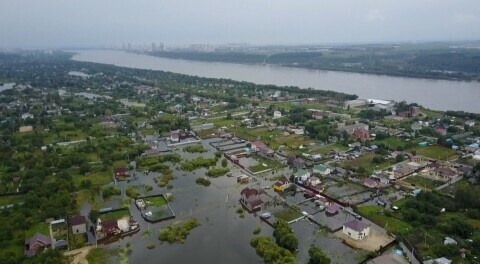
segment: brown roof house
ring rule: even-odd
[[[35,256],[38,251],[42,250],[51,246],[52,242],[50,236],[47,236],[40,233],[36,233],[35,235],[30,238],[25,240],[25,255],[26,257],[30,257]]]
[[[282,192],[287,188],[288,188],[290,184],[287,178],[285,177],[281,177],[273,186],[274,190],[277,191]]]
[[[86,220],[85,216],[79,215],[71,217],[70,216],[69,223],[72,229],[73,234],[81,234],[86,233]]]
[[[108,236],[116,234],[120,229],[119,229],[117,220],[113,219],[109,219],[111,220],[106,220],[101,223],[102,232],[103,232],[105,236]]]
[[[351,238],[355,240],[362,240],[370,235],[370,225],[355,219],[351,221],[347,222],[343,225],[343,234],[344,234]]]
[[[241,192],[241,196],[240,203],[246,207],[250,212],[258,211],[261,210],[261,207],[263,203],[259,196],[262,192],[255,189],[246,187]]]

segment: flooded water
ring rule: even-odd
[[[477,100],[480,96],[480,82],[451,81],[401,77],[316,70],[284,67],[269,65],[248,65],[228,63],[205,62],[170,59],[111,50],[90,50],[86,51],[78,51],[73,60],[107,64],[135,68],[167,71],[203,77],[222,78],[264,84],[295,86],[302,88],[309,88],[335,91],[356,94],[361,98],[388,99],[399,101],[404,100],[418,103],[426,107],[437,110],[462,110],[471,112],[480,113],[480,105]]]
[[[200,169],[193,172],[186,173],[180,170],[175,170],[175,164],[173,167],[175,179],[169,182],[175,187],[171,190],[159,189],[153,181],[157,174],[144,175],[137,172],[137,180],[129,183],[123,182],[118,183],[123,193],[128,185],[139,185],[148,184],[155,188],[150,192],[141,193],[147,195],[171,192],[175,200],[169,204],[177,215],[175,219],[153,224],[145,221],[136,207],[131,203],[130,210],[141,226],[141,230],[132,236],[105,246],[114,249],[123,247],[130,241],[133,250],[129,257],[129,263],[155,264],[160,263],[230,263],[234,264],[247,263],[263,263],[249,243],[256,226],[262,227],[262,232],[266,235],[271,235],[273,230],[258,219],[247,214],[243,219],[235,212],[238,207],[237,201],[240,197],[240,190],[246,186],[237,186],[235,178],[225,176],[212,180],[212,185],[205,187],[195,183],[196,178],[205,175],[206,169]],[[191,231],[184,244],[173,244],[163,243],[158,240],[158,232],[160,228],[181,220],[187,220],[195,217],[201,225]],[[188,159],[209,155],[213,157],[213,149],[209,153],[195,154],[181,152],[183,158]],[[114,206],[119,201],[108,201],[106,206]],[[153,249],[147,249],[147,245],[152,243],[157,246]],[[150,237],[143,235],[146,230],[150,230]],[[209,147],[207,143],[203,147]]]
[[[2,85],[0,85],[0,92],[6,90],[12,89],[15,85],[15,83],[5,83]]]

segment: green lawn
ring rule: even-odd
[[[356,209],[361,213],[361,214],[378,225],[384,228],[388,231],[392,233],[403,233],[413,228],[409,224],[393,216],[389,217],[383,213],[384,208],[379,206],[361,206]]]
[[[403,179],[405,181],[415,185],[417,187],[425,188],[433,190],[435,188],[443,184],[443,182],[430,179],[419,176],[413,176]]]
[[[291,208],[287,208],[287,209],[279,211],[274,212],[273,214],[276,218],[281,219],[288,222],[298,218],[302,216],[302,214],[296,210],[295,210]]]
[[[25,232],[25,236],[26,238],[30,238],[31,237],[37,233],[40,233],[49,236],[50,234],[49,226],[47,223],[43,222],[41,223],[39,223],[32,226],[27,230]]]
[[[166,199],[162,196],[157,196],[153,197],[143,198],[147,206],[148,207],[152,206],[153,207],[161,207],[167,204],[167,203]]]
[[[116,211],[110,212],[103,214],[100,215],[100,219],[104,221],[105,220],[114,219],[118,219],[122,218],[126,216],[130,216],[131,214],[128,208],[123,208],[123,209]]]
[[[93,172],[89,174],[85,175],[80,175],[78,171],[78,169],[70,169],[69,171],[72,176],[73,181],[76,187],[79,187],[83,181],[88,180],[95,186],[99,186],[107,184],[111,182],[112,182],[112,172],[100,172],[102,171],[97,172]]]
[[[330,145],[322,146],[315,151],[315,153],[322,154],[324,155],[329,153],[332,150],[339,151],[337,152],[342,152],[348,150],[348,147],[344,146],[343,145],[339,143],[334,143],[336,144]]]
[[[375,140],[370,144],[374,145],[385,144],[388,148],[392,149],[396,149],[400,148],[403,149],[406,147],[407,143],[411,143],[416,145],[418,140],[411,140],[407,142],[406,140],[395,136],[391,136],[381,140]]]
[[[436,146],[416,147],[415,150],[417,151],[417,155],[419,155],[431,158],[438,159],[446,159],[450,157],[455,155],[455,151],[449,148],[444,147],[434,145]]]
[[[284,165],[275,160],[272,160],[264,158],[260,156],[253,156],[253,157],[259,164],[249,167],[249,170],[253,172],[257,172],[269,169],[282,168],[283,166]],[[263,164],[267,165],[266,167],[264,166],[263,165]]]

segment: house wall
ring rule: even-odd
[[[72,230],[73,234],[87,233],[86,232],[86,225],[84,224],[80,225],[78,225],[72,226]]]
[[[345,226],[343,226],[343,234],[344,234],[355,240],[361,240],[370,235],[370,227],[368,227],[361,232],[356,232],[358,231],[349,228]]]

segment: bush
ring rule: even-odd
[[[131,198],[134,199],[138,197],[139,195],[138,191],[133,187],[131,186],[129,186],[126,191],[126,195]]]
[[[193,145],[185,147],[183,149],[184,152],[193,153],[203,153],[209,151],[206,149],[204,149],[202,145]]]
[[[179,243],[183,244],[185,240],[189,234],[190,230],[194,229],[200,225],[196,219],[192,219],[187,221],[185,221],[182,226],[182,222],[174,223],[175,224],[160,229],[159,237],[158,237],[160,241],[165,241],[169,243]]]
[[[217,158],[214,158],[206,159],[202,157],[198,157],[198,158],[192,160],[188,160],[183,163],[181,167],[182,169],[183,170],[188,171],[192,171],[202,167],[209,168],[210,166],[214,166],[217,162]]]
[[[147,248],[150,249],[154,249],[155,248],[155,244],[151,243],[147,245]]]
[[[256,227],[253,232],[254,235],[258,235],[261,231],[261,228],[260,227]]]
[[[208,179],[204,178],[197,178],[196,181],[197,184],[202,185],[206,187],[210,186],[211,182]]]
[[[208,176],[214,178],[219,177],[224,175],[230,171],[228,168],[211,168],[213,169],[209,169],[207,173]]]
[[[111,197],[112,196],[116,195],[120,195],[121,194],[121,190],[119,188],[112,186],[108,186],[102,190],[102,195],[103,199],[107,199]]]
[[[223,158],[221,163],[222,167],[226,168],[228,164],[228,163],[227,159]]]

